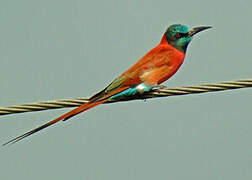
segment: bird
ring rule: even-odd
[[[113,81],[105,88],[88,99],[88,102],[74,109],[47,123],[21,135],[3,144],[3,146],[15,143],[56,123],[60,121],[65,121],[69,119],[78,114],[88,110],[96,106],[104,103],[109,100],[114,100],[122,98],[129,98],[135,95],[140,95],[149,92],[162,83],[167,80],[176,73],[183,63],[186,53],[188,45],[191,41],[194,35],[204,30],[211,28],[211,26],[202,26],[193,28],[190,30],[187,26],[180,24],[174,24],[169,26],[163,35],[160,42],[157,46],[152,49],[127,70],[119,76]]]

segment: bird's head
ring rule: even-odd
[[[188,45],[190,42],[193,36],[199,32],[203,31],[203,30],[211,28],[210,26],[203,26],[194,28],[191,30],[186,26],[179,24],[176,24],[169,26],[165,33],[165,36],[168,43],[180,51],[185,53]]]

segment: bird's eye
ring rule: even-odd
[[[176,35],[176,38],[181,38],[182,37],[182,33],[176,33],[175,37]]]
[[[181,34],[180,33],[176,33],[175,37],[176,35],[176,38],[180,38],[181,36]]]

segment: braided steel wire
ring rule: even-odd
[[[177,87],[173,88],[169,88],[162,86],[160,86],[152,90],[151,92],[135,96],[134,97],[109,101],[106,103],[111,103],[115,102],[124,101],[144,99],[154,98],[158,97],[162,97],[193,94],[212,92],[218,91],[222,91],[234,89],[245,88],[252,87],[252,79],[243,79],[241,80],[229,81],[217,83],[204,84],[200,85],[190,86]],[[77,98],[75,99],[70,99],[56,100],[39,102],[13,106],[5,107],[0,107],[0,115],[5,115],[17,113],[21,113],[35,111],[39,111],[52,109],[56,109],[68,107],[74,107],[79,106],[87,102],[88,102],[88,98]]]

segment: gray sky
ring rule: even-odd
[[[1,85],[0,106],[5,106],[47,100],[90,96],[103,88],[151,49],[158,44],[166,28],[173,23],[181,23],[193,27],[201,25],[210,25],[214,28],[196,36],[190,44],[184,64],[174,77],[164,84],[172,87],[246,78],[252,78],[252,61],[251,54],[252,40],[251,31],[252,1],[221,1],[217,0],[205,1],[199,0],[195,1],[139,0],[122,1],[114,0],[101,1],[87,0],[82,1],[50,0],[37,1],[31,0],[0,0],[0,79]],[[103,105],[45,130],[8,148],[0,148],[0,179],[41,179],[133,180],[174,179],[179,180],[248,180],[252,178],[251,103],[252,89],[237,90],[206,94],[164,98],[107,105]],[[0,124],[0,144],[12,138],[36,127],[60,115],[70,109],[48,111],[2,116]]]

